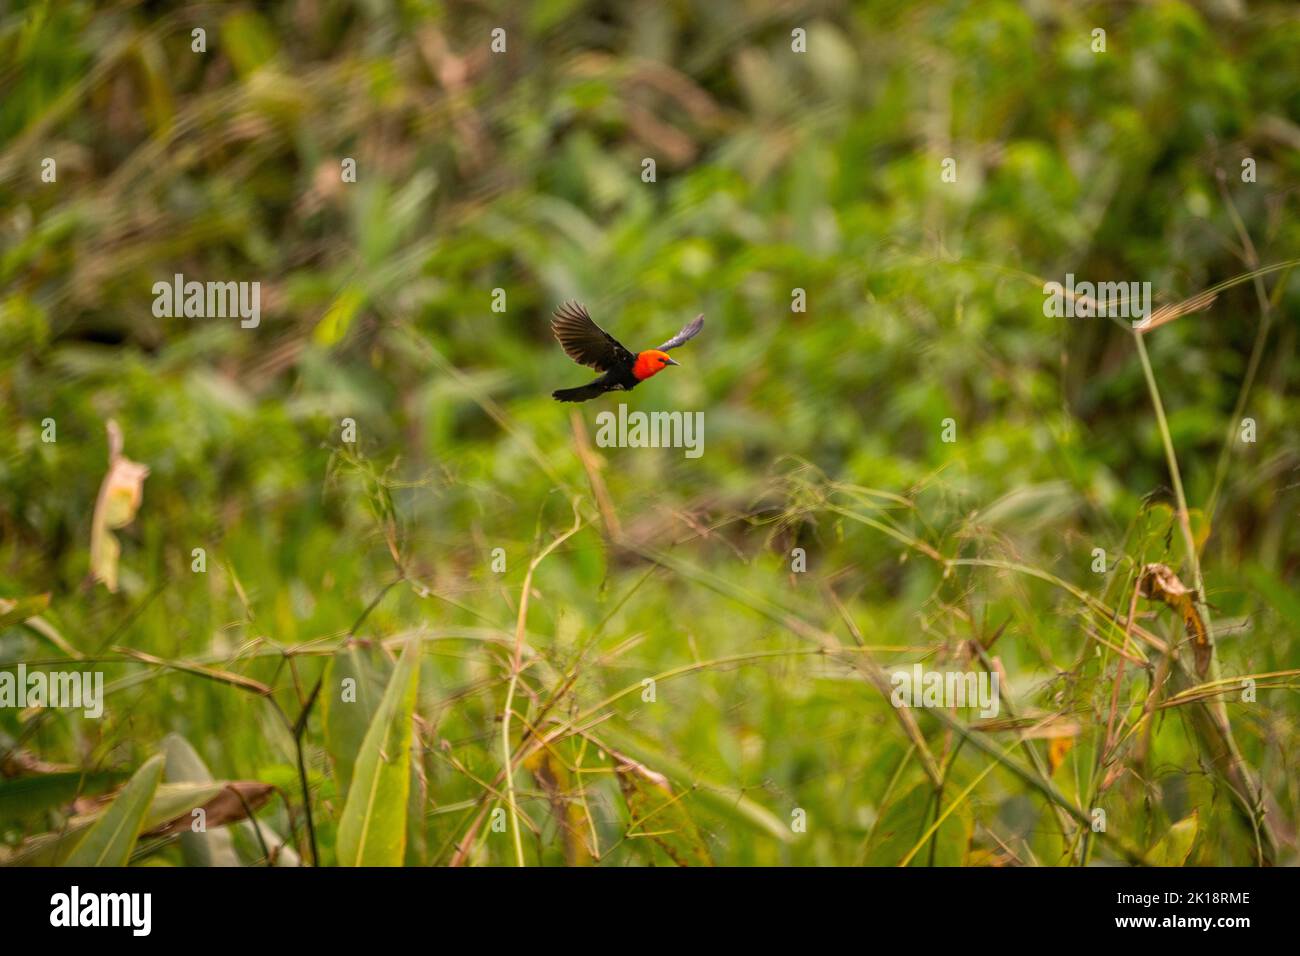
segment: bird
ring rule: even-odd
[[[704,314],[700,315],[681,329],[675,336],[658,347],[634,354],[594,322],[583,305],[576,301],[569,301],[556,308],[551,324],[552,331],[568,356],[577,363],[590,367],[605,374],[586,385],[553,391],[552,398],[562,402],[583,402],[613,390],[629,390],[671,365],[680,365],[666,353],[684,344],[700,332],[704,323]]]

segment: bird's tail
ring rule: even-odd
[[[594,382],[586,385],[572,388],[555,390],[552,394],[554,399],[563,402],[581,402],[589,400],[603,393],[605,389],[598,383]]]

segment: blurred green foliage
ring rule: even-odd
[[[1074,730],[1053,754],[1045,737],[1027,743],[1066,799],[1107,810],[1109,833],[1160,861],[1255,862],[1258,847],[1182,705],[1142,717],[1153,682],[1174,694],[1159,653],[1120,676],[1121,743],[1101,760],[1118,661],[1100,639],[1106,626],[1053,577],[1106,602],[1122,627],[1140,565],[1158,560],[1192,580],[1171,511],[1170,474],[1132,335],[1106,320],[1045,318],[1041,283],[1065,278],[1150,282],[1167,302],[1300,251],[1300,85],[1294,72],[1300,17],[1287,0],[1126,5],[989,2],[436,4],[303,0],[279,4],[16,3],[0,18],[0,598],[52,595],[40,619],[0,627],[0,665],[97,666],[109,675],[106,718],[0,709],[5,775],[25,780],[16,755],[125,779],[176,732],[191,742],[216,779],[275,783],[282,796],[258,817],[312,860],[292,724],[322,679],[301,743],[320,862],[330,864],[362,726],[337,727],[340,673],[359,675],[375,707],[404,634],[423,638],[406,862],[514,863],[513,835],[477,815],[501,809],[502,723],[524,577],[535,554],[570,525],[575,496],[583,527],[535,569],[511,734],[517,747],[534,720],[564,733],[513,773],[527,862],[896,864],[992,759],[926,713],[915,718],[946,778],[939,800],[896,714],[855,663],[971,667],[969,641],[989,641],[1020,711]],[[1195,523],[1224,676],[1300,668],[1297,283],[1284,268],[1146,336]],[[1045,797],[1000,764],[969,793],[913,863],[1055,864],[1083,858]],[[549,310],[571,297],[630,347],[651,346],[703,311],[707,327],[667,372],[631,393],[570,409],[548,392],[587,381],[549,336]],[[1262,678],[1256,703],[1226,697],[1237,744],[1267,793],[1283,859],[1294,859],[1296,678]],[[136,520],[123,529],[119,593],[88,583],[90,528],[113,418],[123,427],[126,455],[151,469]],[[638,410],[704,410],[706,452],[599,448],[585,467],[577,443],[618,400]],[[262,322],[154,317],[152,286],[179,273],[195,281],[260,281]],[[38,820],[18,811],[0,818],[0,840],[12,850],[68,813],[64,787]],[[261,681],[271,698],[196,673],[131,660],[127,649]],[[1243,444],[1232,416],[1255,348],[1261,357],[1245,406],[1259,440]],[[800,618],[859,652],[827,652],[761,602]],[[1183,633],[1169,612],[1139,600],[1140,624],[1166,640]],[[942,555],[1036,569],[940,564],[904,539]],[[237,831],[243,860],[261,858],[253,833]],[[1096,842],[1088,859],[1121,859],[1115,844]],[[153,856],[181,863],[181,846],[163,841]],[[792,548],[807,550],[808,572],[790,572]],[[1106,549],[1108,574],[1092,573],[1093,548]],[[98,663],[67,664],[69,647]]]

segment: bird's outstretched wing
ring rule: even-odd
[[[668,351],[684,344],[700,332],[704,323],[704,315],[700,314],[694,320],[684,327],[672,338],[658,347],[659,351]]]
[[[618,365],[631,365],[635,360],[635,356],[612,336],[596,325],[582,305],[574,301],[565,303],[555,311],[551,326],[553,332],[568,356],[576,362],[600,371],[606,371]]]

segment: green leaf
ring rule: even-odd
[[[334,345],[344,337],[361,307],[365,304],[366,298],[365,291],[358,287],[350,286],[342,290],[335,298],[313,332],[313,338],[316,343],[326,347]]]
[[[126,866],[163,773],[164,757],[156,754],[142,765],[104,814],[91,828],[66,861],[67,866]]]
[[[392,666],[377,645],[368,646],[352,643],[334,655],[322,689],[322,707],[326,749],[334,766],[340,798],[347,795],[355,763],[372,720],[380,705]]]
[[[412,735],[412,718],[417,694],[419,673],[419,642],[410,638],[397,664],[382,700],[369,726],[355,765],[355,771],[338,829],[337,854],[339,864],[346,866],[400,866],[404,860],[407,838],[406,830],[411,779],[410,750]]]
[[[41,613],[48,607],[50,600],[50,593],[45,593],[14,599],[0,599],[0,629],[24,621]]]
[[[405,858],[404,864],[409,867],[420,867],[425,865],[427,856],[426,835],[426,822],[424,814],[424,808],[427,795],[427,784],[421,771],[417,765],[418,757],[416,751],[412,748],[410,763],[410,786],[408,800]]]
[[[1178,867],[1185,866],[1198,831],[1198,811],[1194,810],[1189,816],[1174,824],[1148,854],[1148,858],[1153,865]]]
[[[392,665],[379,646],[351,643],[333,656],[324,686],[322,705],[326,748],[334,767],[340,797],[347,797],[356,760],[371,722],[380,705]],[[408,802],[406,866],[424,865],[426,849],[423,810],[427,789],[412,754],[411,783]]]
[[[186,866],[239,866],[240,862],[234,850],[232,838],[229,830],[223,827],[215,827],[203,832],[184,831],[180,837],[181,854]],[[175,783],[213,784],[213,777],[200,756],[184,737],[173,733],[163,740],[163,753],[166,761],[165,780]]]

